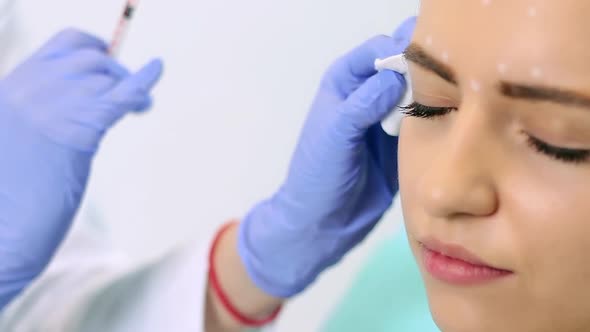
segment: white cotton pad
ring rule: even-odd
[[[413,98],[411,88],[411,82],[408,70],[408,66],[403,54],[398,55],[383,59],[377,59],[375,62],[375,67],[377,71],[390,70],[394,71],[404,76],[406,83],[406,90],[403,97],[400,101],[397,106],[386,119],[381,122],[382,126],[385,132],[391,136],[399,136],[401,122],[403,115],[399,109],[400,107],[404,107],[409,105],[413,102]]]

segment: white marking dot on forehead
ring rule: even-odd
[[[476,80],[471,80],[470,85],[471,89],[476,92],[482,91],[481,90],[481,84]]]
[[[531,70],[531,75],[532,77],[537,79],[542,77],[542,73],[543,75],[541,68],[537,67],[533,67]]]
[[[537,15],[537,11],[536,7],[530,7],[528,10],[528,16],[531,17],[536,17]]]
[[[482,4],[485,6],[487,6],[491,4],[491,0],[482,0]]]
[[[449,56],[448,52],[444,51],[441,55],[443,61],[446,63],[449,61]]]
[[[426,45],[428,46],[432,46],[433,42],[433,38],[430,34],[428,37],[427,35],[426,41]]]
[[[502,74],[505,74],[507,72],[508,66],[504,63],[499,63],[497,67],[499,72]]]

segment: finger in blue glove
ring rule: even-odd
[[[0,82],[0,310],[15,296],[44,270],[68,230],[81,202],[86,186],[93,158],[106,132],[129,111],[145,111],[151,104],[151,91],[159,80],[163,69],[162,61],[154,60],[133,75],[122,65],[108,55],[106,43],[91,35],[70,28],[58,34]]]

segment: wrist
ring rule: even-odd
[[[254,285],[248,276],[237,252],[237,224],[231,224],[221,230],[211,250],[210,261],[209,286],[209,298],[218,314],[218,318],[224,322],[226,327],[259,327],[267,324],[274,320],[278,314],[282,301],[265,293]]]

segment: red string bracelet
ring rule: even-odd
[[[255,319],[248,317],[240,312],[230,301],[226,293],[221,286],[215,268],[214,259],[217,248],[222,237],[235,223],[228,223],[221,228],[214,239],[209,256],[209,280],[213,290],[225,309],[237,322],[246,327],[253,328],[257,328],[265,326],[274,321],[278,316],[281,310],[281,307],[277,308],[268,318],[262,319]]]

